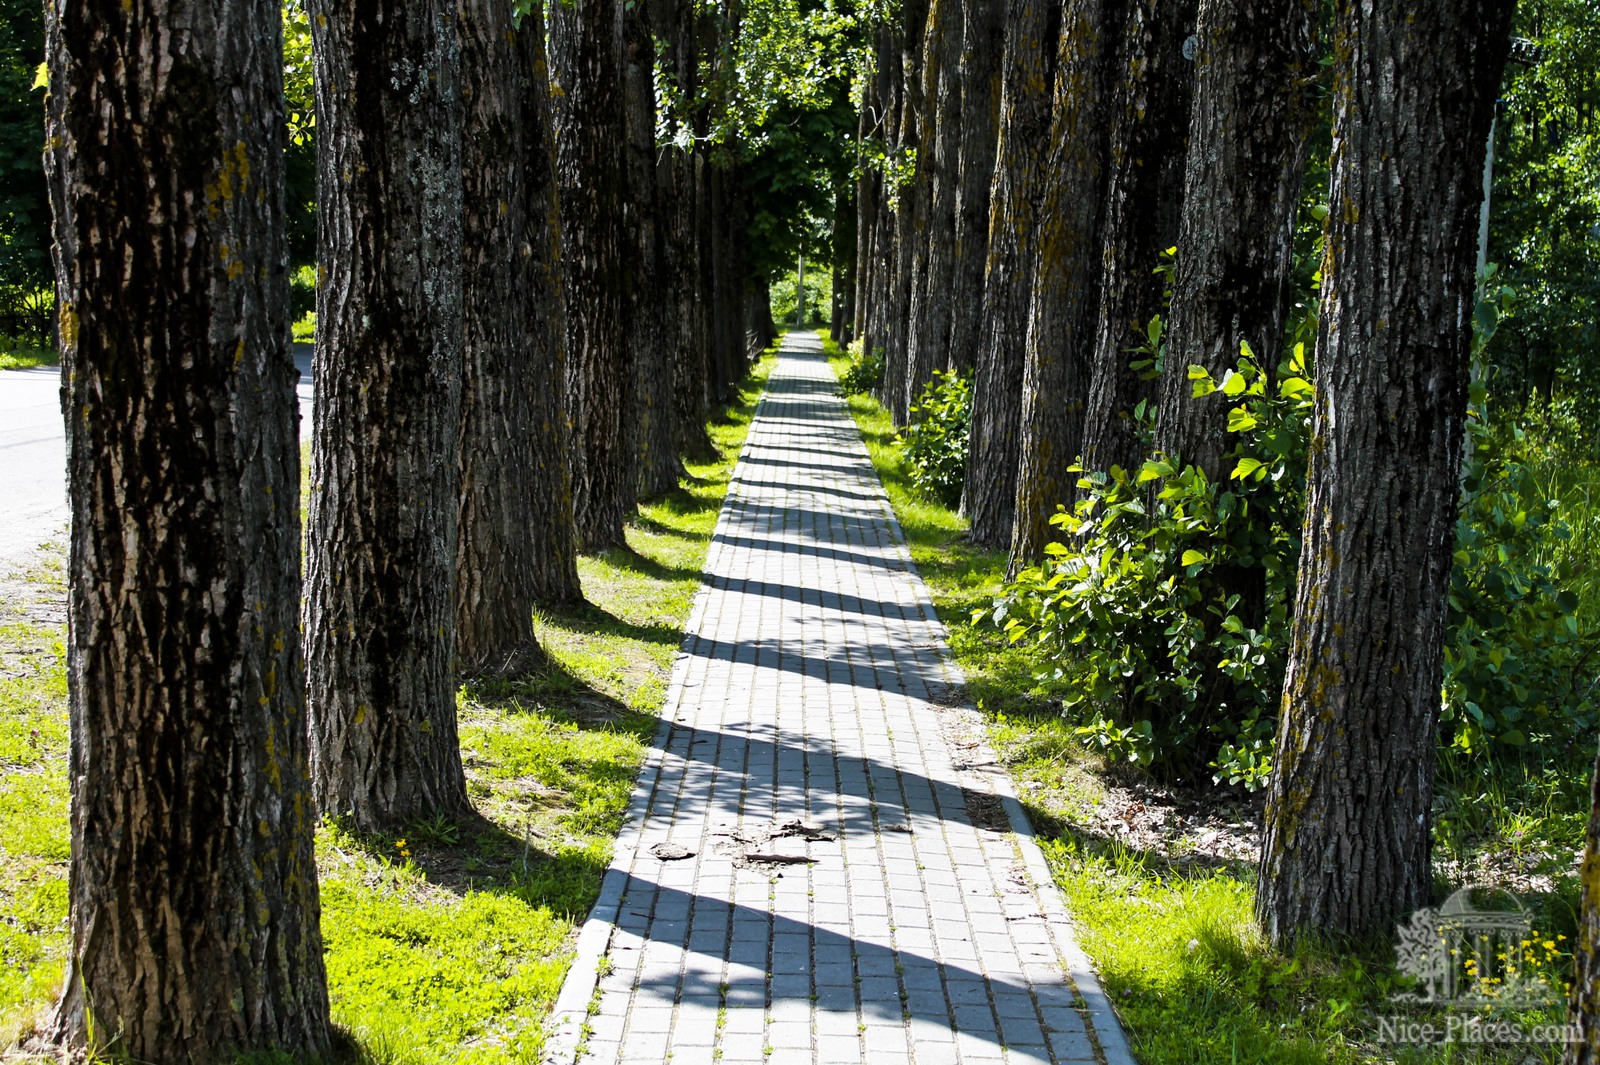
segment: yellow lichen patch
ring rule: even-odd
[[[248,188],[251,169],[245,142],[239,141],[232,148],[224,150],[220,159],[216,178],[207,186],[206,193],[208,216],[215,219],[223,206]],[[230,255],[225,245],[221,253],[225,261]]]
[[[71,348],[76,346],[78,338],[79,326],[79,319],[74,305],[66,301],[62,301],[58,315],[58,319],[61,341],[63,348]]]

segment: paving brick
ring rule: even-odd
[[[1016,887],[1017,854],[1040,877],[1037,846],[968,822],[965,789],[989,790],[992,779],[956,767],[983,761],[949,746],[944,711],[930,697],[957,683],[926,588],[914,571],[870,462],[811,335],[792,335],[759,408],[707,556],[704,587],[690,618],[663,712],[666,720],[612,868],[627,878],[608,949],[613,974],[604,979],[587,1061],[640,1065],[709,1060],[714,1039],[721,1062],[868,1062],[875,1064],[1091,1061],[1087,1022],[1061,958],[1078,956],[1057,894]],[[592,954],[575,966],[563,999],[588,1003],[595,968]],[[764,833],[798,818],[836,835],[832,842]],[[811,864],[733,866],[740,851],[811,859]],[[669,840],[695,853],[682,861],[661,861],[649,849]],[[551,1060],[573,1060],[562,1042]]]

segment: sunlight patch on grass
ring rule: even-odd
[[[58,366],[60,359],[59,352],[51,345],[39,345],[9,337],[0,336],[0,370],[28,369]]]

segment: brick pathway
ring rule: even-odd
[[[900,1063],[1083,1062],[1130,1065],[1126,1042],[1073,935],[1025,820],[969,709],[945,705],[960,677],[950,662],[926,586],[911,564],[898,525],[813,333],[791,336],[762,400],[721,515],[654,748],[634,792],[633,811],[556,1009],[551,1060],[570,1061],[581,1037],[587,1063]]]

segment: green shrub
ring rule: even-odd
[[[1134,471],[1080,471],[1080,501],[1051,520],[1067,534],[1043,565],[1021,572],[987,612],[1017,641],[1039,649],[1065,712],[1084,742],[1148,766],[1167,779],[1192,779],[1209,766],[1214,779],[1256,788],[1271,774],[1271,751],[1294,602],[1313,390],[1304,359],[1317,319],[1309,312],[1294,331],[1300,340],[1278,371],[1274,390],[1246,346],[1238,368],[1215,382],[1200,366],[1187,369],[1197,397],[1216,394],[1229,402],[1229,478],[1217,485],[1176,456],[1156,456]],[[1440,744],[1454,757],[1562,759],[1567,749],[1591,750],[1600,701],[1593,662],[1600,659],[1600,579],[1594,574],[1600,523],[1593,501],[1600,484],[1593,459],[1573,449],[1588,436],[1562,409],[1542,416],[1550,432],[1530,434],[1508,415],[1491,424],[1483,387],[1474,384],[1444,652]],[[1509,307],[1510,289],[1486,286],[1475,316],[1475,349],[1480,355]],[[1161,322],[1155,319],[1135,370],[1161,372]],[[1153,417],[1143,403],[1134,412],[1147,441],[1153,433]]]
[[[1496,745],[1520,747],[1532,741],[1551,746],[1578,741],[1587,751],[1596,721],[1595,692],[1587,665],[1598,634],[1582,630],[1577,616],[1581,600],[1571,589],[1587,576],[1575,570],[1560,548],[1573,537],[1558,500],[1541,492],[1535,467],[1522,459],[1530,446],[1525,433],[1514,424],[1492,429],[1477,417],[1468,424],[1463,503],[1449,597],[1449,632],[1444,655],[1442,742],[1468,752]]]
[[[960,502],[971,422],[971,377],[952,371],[936,371],[910,412],[910,423],[899,435],[914,487],[927,497],[953,508]]]
[[[850,343],[848,350],[852,360],[840,379],[840,389],[843,396],[871,393],[882,385],[885,367],[882,349],[876,349],[870,354],[863,353],[863,340],[858,338]]]
[[[1049,666],[1043,679],[1060,691],[1062,707],[1085,743],[1149,767],[1166,779],[1193,779],[1210,769],[1214,779],[1256,788],[1268,775],[1298,556],[1306,440],[1313,388],[1305,375],[1303,344],[1279,368],[1275,391],[1246,346],[1238,367],[1216,382],[1198,366],[1189,370],[1196,397],[1214,394],[1230,403],[1229,429],[1237,441],[1227,459],[1228,481],[1214,484],[1199,468],[1168,457],[1151,458],[1137,470],[1084,471],[1077,484],[1084,494],[1071,511],[1061,507],[1051,521],[1067,534],[1063,542],[1050,545],[1045,563],[1020,572],[988,612],[1014,642],[1030,641]],[[1134,413],[1148,428],[1151,412],[1142,402]]]
[[[290,305],[291,321],[298,321],[308,314],[314,314],[316,309],[316,268],[312,266],[302,266],[294,272],[291,278]]]

